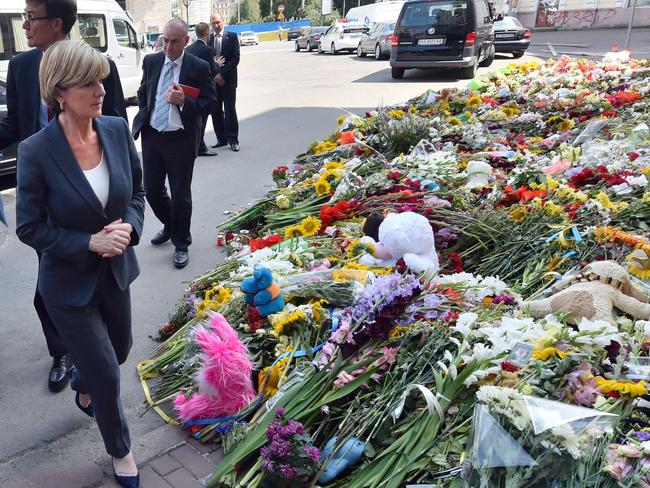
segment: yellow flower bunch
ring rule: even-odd
[[[304,235],[300,226],[298,225],[294,225],[286,228],[284,232],[284,238],[287,239],[291,239],[300,237]]]
[[[599,390],[605,394],[614,392],[623,395],[628,395],[633,398],[647,394],[647,383],[644,381],[634,382],[626,380],[609,380],[598,376],[594,378],[598,386]]]
[[[314,184],[315,191],[318,196],[323,196],[331,194],[332,190],[330,183],[325,179],[323,178],[319,178]]]
[[[232,289],[219,286],[215,286],[205,292],[204,300],[198,304],[198,309],[197,316],[201,319],[208,310],[217,310],[230,301],[232,294]]]
[[[560,123],[558,125],[558,129],[563,132],[567,131],[571,129],[575,126],[575,124],[572,120],[568,119],[570,120],[564,120]]]
[[[527,218],[528,212],[525,206],[517,205],[518,206],[513,206],[508,215],[510,219],[516,222],[522,222]]]
[[[276,197],[275,202],[279,209],[288,209],[291,205],[291,201],[290,199],[287,195],[281,194]]]
[[[258,394],[262,394],[262,388],[264,388],[264,396],[272,396],[276,394],[278,390],[280,377],[288,365],[289,357],[285,357],[277,362],[275,365],[263,368],[258,375]],[[292,351],[291,346],[287,346],[284,352],[288,352]],[[268,379],[265,386],[264,383],[268,373]]]
[[[546,183],[529,183],[529,187],[534,190],[538,190],[550,192],[555,190],[560,186],[560,182],[557,180],[549,176],[547,179]]]
[[[565,213],[563,207],[552,202],[547,201],[543,207],[544,213],[550,216],[557,217],[561,217],[565,216]]]
[[[369,271],[378,276],[387,275],[393,273],[393,267],[374,267],[363,265],[359,263],[355,262],[351,262],[346,264],[343,269],[349,269],[365,271]]]
[[[554,347],[548,347],[541,349],[535,349],[532,354],[532,358],[537,360],[546,361],[550,358],[558,358],[563,359],[568,356],[568,353]]]
[[[301,232],[303,236],[309,237],[317,234],[321,227],[321,221],[315,217],[309,216],[300,222],[299,227]]]
[[[344,170],[338,169],[328,169],[321,174],[320,179],[323,179],[329,182],[338,180],[343,176],[344,172]]]
[[[388,112],[388,117],[396,119],[401,119],[404,117],[405,113],[403,110],[397,109],[393,109]]]
[[[448,121],[450,125],[454,126],[458,126],[462,124],[462,122],[456,117],[450,117]]]
[[[364,243],[358,240],[353,240],[349,245],[347,249],[347,253],[348,257],[353,258],[359,257],[368,254],[373,254],[375,250],[374,246],[370,243]]]
[[[337,169],[342,170],[346,170],[345,165],[339,162],[334,161],[330,161],[325,164],[324,164],[323,168],[326,170],[333,170]]]
[[[580,203],[585,203],[588,199],[588,195],[580,191],[574,189],[566,185],[559,185],[555,191],[555,195],[557,198],[569,200],[573,202]]]
[[[630,205],[626,202],[621,202],[618,204],[613,203],[610,199],[608,195],[602,190],[596,197],[596,199],[601,205],[607,209],[612,210],[612,212],[616,213],[628,207]]]
[[[269,316],[269,319],[273,327],[272,334],[277,337],[285,334],[289,328],[293,327],[299,322],[306,319],[307,317],[306,313],[301,309],[295,309],[292,311],[285,311]]]
[[[643,195],[642,199],[643,203],[650,203],[650,192],[645,192]]]
[[[323,141],[314,143],[310,146],[310,150],[316,155],[330,151],[336,148],[337,146],[336,142],[327,140]]]
[[[323,317],[326,312],[323,305],[329,303],[324,299],[314,299],[311,304],[311,311],[315,321],[319,324],[322,322]]]
[[[483,104],[483,99],[479,96],[476,95],[469,98],[466,104],[466,107],[471,109],[479,106]]]

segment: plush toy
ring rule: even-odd
[[[426,217],[412,212],[406,212],[397,214],[389,214],[379,226],[379,242],[368,236],[363,237],[361,242],[372,243],[376,249],[373,255],[363,255],[359,262],[364,265],[385,266],[394,265],[398,259],[403,258],[406,265],[413,271],[417,273],[427,271],[434,273],[439,270],[439,262],[435,247],[433,230]]]
[[[248,405],[255,396],[251,376],[253,366],[248,357],[247,348],[239,339],[237,334],[222,315],[216,313],[207,326],[198,326],[195,331],[195,340],[202,352],[202,364],[196,375],[198,390],[188,398],[181,392],[174,400],[174,407],[180,419],[184,422],[195,419],[218,418],[232,415]]]
[[[481,161],[469,161],[466,172],[467,174],[467,182],[465,186],[467,189],[482,188],[488,186],[490,177],[492,174],[492,168],[488,163]]]
[[[280,288],[273,280],[272,272],[267,268],[260,266],[255,266],[253,274],[253,277],[244,279],[241,285],[241,290],[245,293],[244,300],[247,304],[255,306],[261,316],[265,317],[271,314],[281,311],[285,305],[285,301]]]
[[[337,478],[345,470],[357,464],[360,460],[364,451],[365,443],[354,437],[347,439],[340,448],[332,455],[332,452],[339,438],[335,436],[329,440],[323,449],[322,454],[322,460],[325,461],[332,456],[330,460],[325,471],[323,472],[318,480],[318,483],[327,483]]]
[[[528,307],[532,316],[539,318],[551,313],[560,311],[567,312],[572,323],[578,323],[582,317],[592,320],[604,320],[616,325],[616,319],[612,309],[616,308],[637,319],[650,320],[650,307],[647,303],[648,297],[631,282],[628,272],[616,262],[610,261],[597,261],[589,264],[580,272],[559,281],[552,289],[554,294],[546,299],[524,302],[522,307]]]

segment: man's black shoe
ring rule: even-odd
[[[222,147],[228,145],[228,143],[224,141],[216,141],[218,142],[214,145],[210,147],[215,148]]]
[[[55,393],[62,391],[67,385],[70,379],[70,373],[73,366],[72,361],[69,355],[62,356],[53,358],[52,366],[49,373],[48,384],[49,390]]]
[[[205,150],[199,151],[198,156],[216,156],[218,153],[215,151],[206,148]]]
[[[156,245],[160,245],[166,242],[170,239],[171,235],[171,232],[166,228],[164,228],[159,231],[156,234],[151,240],[151,244]]]
[[[189,255],[187,250],[176,250],[174,254],[174,266],[179,269],[181,269],[188,265],[189,259]]]
[[[230,146],[232,151],[237,152],[240,150],[239,145],[238,143],[231,143]]]

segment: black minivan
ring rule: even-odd
[[[493,28],[494,10],[487,0],[408,0],[402,7],[392,39],[390,61],[392,78],[402,79],[406,68],[448,68],[461,69],[463,78],[474,78],[478,66],[490,66],[495,55]]]

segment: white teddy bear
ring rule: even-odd
[[[403,258],[406,265],[414,272],[419,273],[425,271],[435,274],[439,269],[439,262],[435,247],[433,230],[427,218],[413,212],[396,213],[388,214],[379,227],[378,234],[379,240],[377,244],[372,237],[365,236],[360,241],[373,244],[375,248],[374,256],[367,254],[361,257],[360,264],[375,266],[393,266],[399,258]]]

